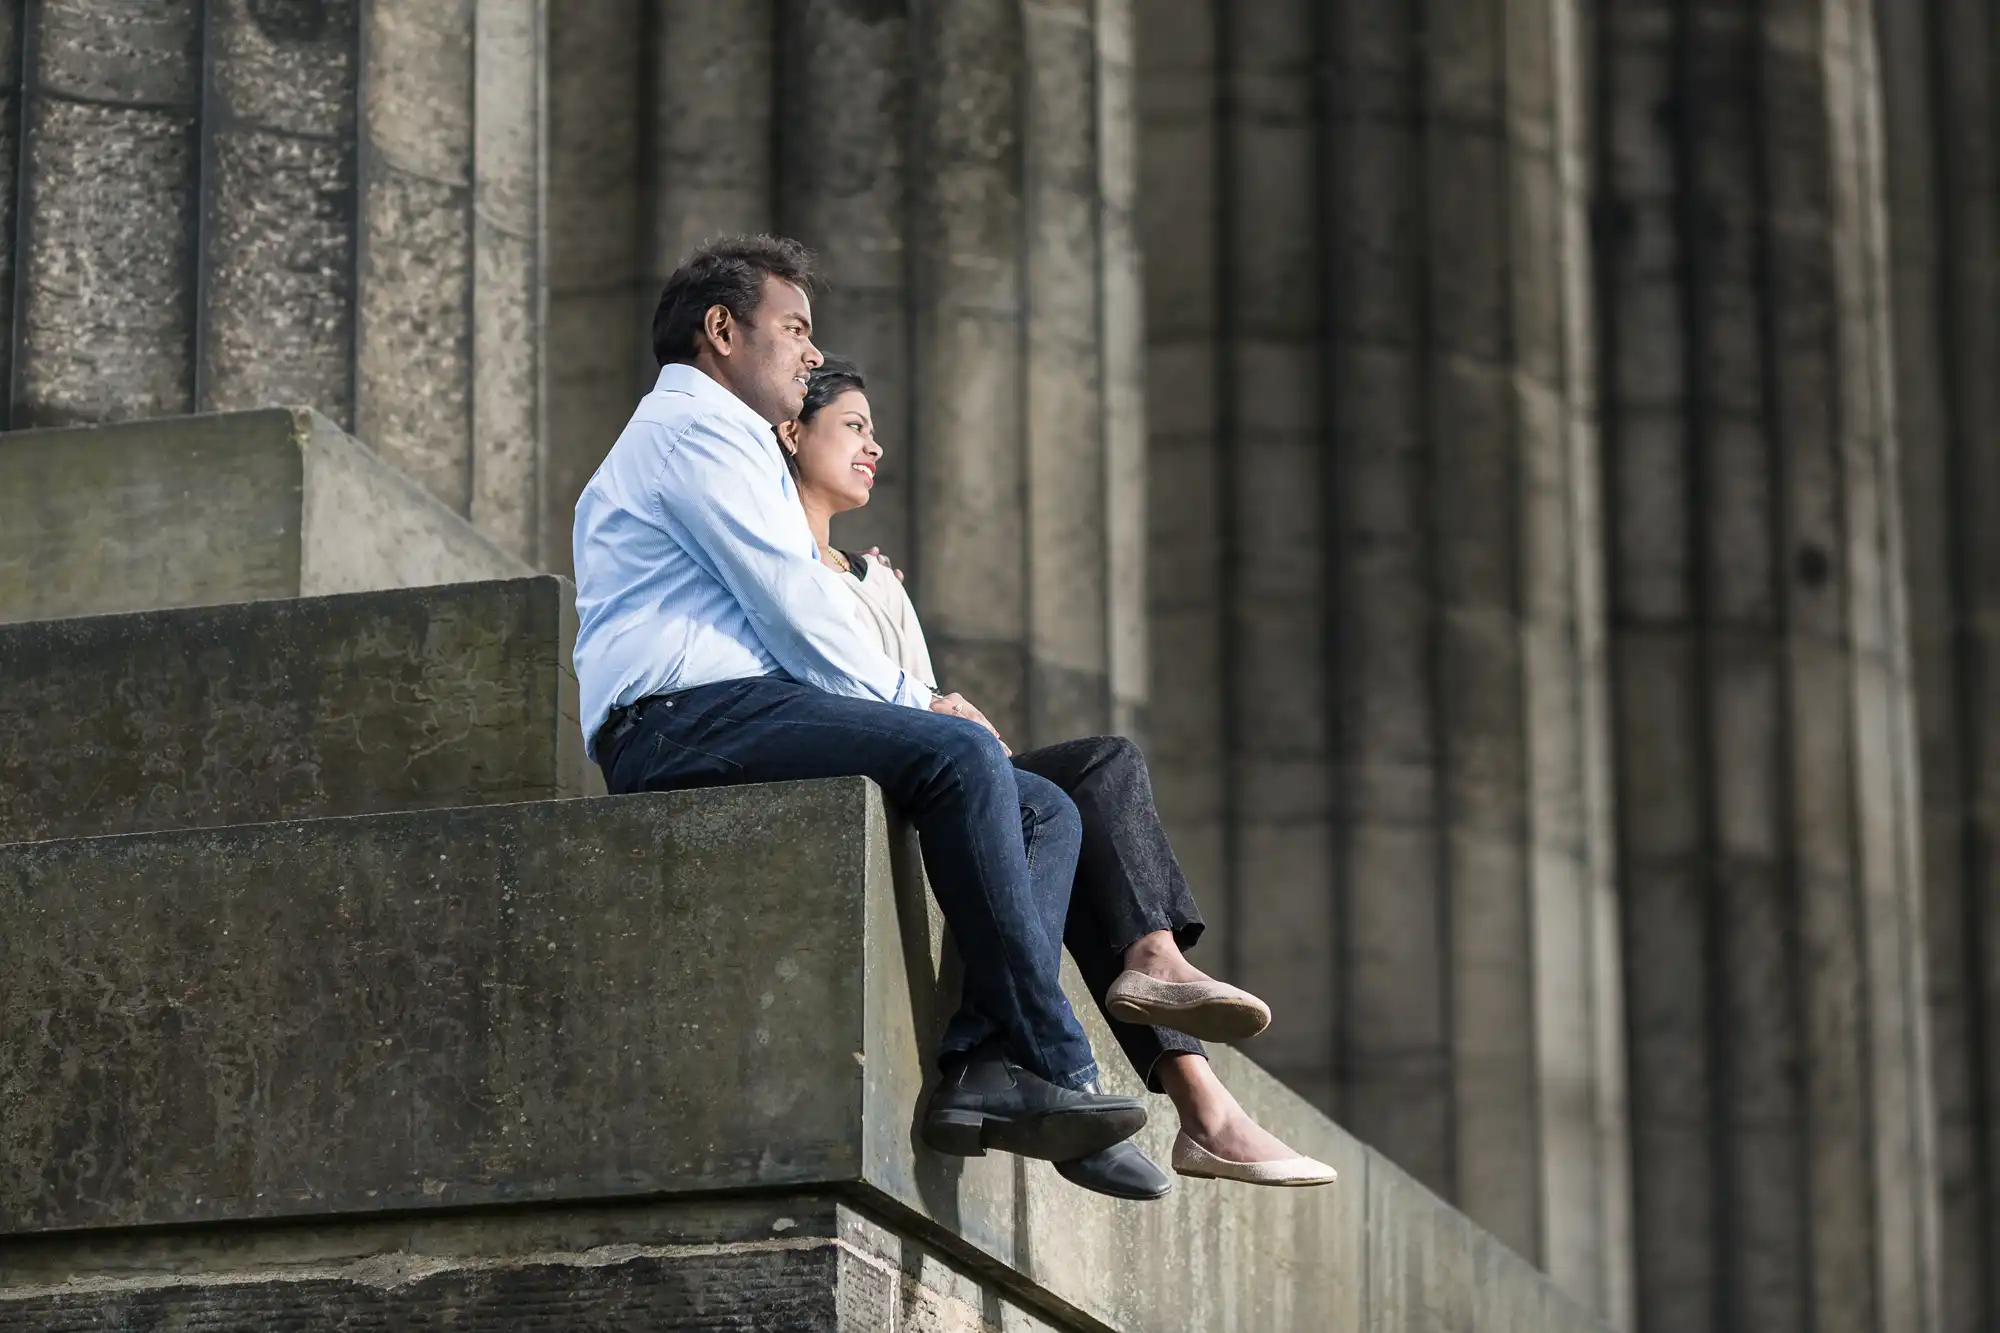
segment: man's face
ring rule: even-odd
[[[809,300],[797,286],[769,274],[764,276],[761,303],[746,322],[732,322],[732,345],[726,363],[730,389],[756,412],[774,425],[795,419],[802,406],[810,373],[824,358],[811,340],[812,324]]]

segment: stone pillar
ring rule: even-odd
[[[549,66],[551,328],[551,438],[546,522],[551,536],[550,568],[569,573],[574,502],[658,373],[649,326],[661,289],[681,257],[708,238],[769,230],[773,224],[774,0],[715,5],[693,0],[574,0],[551,30]]]
[[[781,21],[780,158],[775,185],[781,229],[815,247],[827,283],[815,300],[815,318],[825,346],[864,368],[877,435],[886,449],[869,506],[841,519],[841,539],[856,548],[878,546],[905,564],[914,559],[913,518],[913,298],[907,185],[910,42],[908,5],[853,5],[833,0],[788,0]]]
[[[772,112],[776,10],[773,0],[750,0],[720,6],[703,0],[650,0],[652,26],[646,43],[651,77],[642,109],[648,133],[645,180],[649,213],[647,260],[650,292],[654,298],[681,258],[704,240],[723,235],[764,231],[771,227],[773,195]]]
[[[1217,873],[1217,938],[1232,974],[1272,999],[1280,1019],[1255,1048],[1263,1061],[1619,1324],[1629,1319],[1621,1028],[1610,854],[1591,323],[1583,217],[1586,178],[1576,4],[1463,2],[1421,7],[1181,4],[1151,10],[1141,40],[1147,143],[1154,619],[1159,786],[1177,838]]]
[[[1158,806],[1184,870],[1206,906],[1208,926],[1200,951],[1213,970],[1234,966],[1228,865],[1230,836],[1223,697],[1223,474],[1218,446],[1220,279],[1218,270],[1219,126],[1214,0],[1147,0],[1147,22],[1138,28],[1136,48],[1140,118],[1140,181],[1147,386],[1146,418],[1148,627],[1152,646],[1147,749]]]
[[[1653,1333],[1729,1328],[1897,1333],[1937,1329],[1916,801],[1884,246],[1872,4],[1865,0],[1790,0],[1771,7],[1634,3],[1605,11],[1600,58],[1608,126],[1602,255],[1615,734],[1625,911],[1640,1328]]]
[[[1148,612],[1148,540],[1144,278],[1139,238],[1141,168],[1136,57],[1137,14],[1134,0],[1096,0],[1096,46],[1098,237],[1100,247],[1098,332],[1101,367],[1105,475],[1107,668],[1113,732],[1143,739],[1150,735]]]
[[[1990,5],[1955,0],[1880,5],[1890,214],[1896,397],[1923,805],[1922,822],[1940,1206],[1941,1328],[1951,1333],[1977,1333],[2000,1324],[2000,1044],[2000,1013],[1994,986],[2000,963],[2000,733],[1993,722],[2000,657],[2000,544],[1990,532],[2000,497],[2000,460],[1991,435],[2000,408],[2000,208],[1995,135],[2000,96],[1994,44],[2000,37]]]
[[[326,411],[517,555],[541,554],[541,0],[469,0],[448,8],[402,0],[268,7],[241,0],[160,0],[136,10],[72,0],[14,0],[0,29],[19,71],[19,214],[5,231],[15,284],[10,305],[8,424],[16,428],[296,402]]]
[[[907,569],[944,685],[976,700],[1018,747],[1137,724],[1144,707],[1143,472],[1129,0],[972,0],[934,7],[799,0],[720,6],[665,0],[648,9],[647,72],[634,96],[621,81],[634,44],[628,0],[588,0],[592,23],[555,47],[555,175],[622,202],[615,172],[596,172],[602,122],[637,119],[646,133],[635,150],[613,130],[614,157],[628,162],[649,216],[637,260],[617,258],[622,230],[605,237],[587,200],[556,205],[557,311],[576,310],[566,329],[614,318],[622,272],[645,273],[625,327],[643,327],[671,266],[701,239],[745,231],[780,230],[816,248],[825,282],[815,301],[817,342],[862,366],[886,458],[870,506],[836,522],[835,539],[848,547],[880,546]],[[619,388],[615,348],[628,336],[613,324],[561,380],[560,511],[565,514],[654,371],[649,356]]]
[[[643,257],[647,219],[644,164],[650,133],[632,109],[645,104],[649,63],[647,0],[564,0],[561,17],[549,29],[549,177],[547,203],[549,248],[548,453],[544,527],[548,535],[548,569],[573,574],[571,540],[575,500],[629,417],[651,355],[648,327],[655,292]]]
[[[1026,319],[1027,233],[1024,212],[1025,41],[1021,11],[1006,0],[963,0],[953,5],[918,7],[914,63],[913,273],[916,292],[915,431],[924,449],[915,462],[916,587],[940,681],[977,702],[1005,736],[1025,737],[1029,710]]]
[[[1332,614],[1342,966],[1338,1005],[1339,1113],[1616,1324],[1629,1323],[1621,1008],[1616,978],[1603,677],[1593,351],[1582,206],[1586,185],[1577,5],[1456,0],[1382,26],[1360,5],[1341,7],[1330,40],[1328,179]]]

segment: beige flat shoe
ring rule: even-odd
[[[1333,1183],[1337,1177],[1335,1169],[1312,1158],[1300,1156],[1276,1161],[1245,1163],[1221,1158],[1203,1148],[1184,1132],[1177,1134],[1172,1153],[1172,1165],[1177,1174],[1193,1178],[1228,1180],[1255,1185],[1277,1187],[1307,1187]]]
[[[1162,981],[1130,969],[1120,974],[1106,993],[1105,1009],[1111,1016],[1125,1022],[1173,1029],[1205,1041],[1237,1042],[1262,1032],[1271,1022],[1270,1008],[1259,998],[1236,987],[1214,981],[1175,983]]]

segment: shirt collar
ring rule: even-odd
[[[662,367],[656,383],[656,391],[685,393],[704,408],[721,413],[750,430],[766,436],[772,435],[774,428],[732,392],[691,364],[685,363],[671,363]]]

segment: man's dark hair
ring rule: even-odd
[[[804,401],[798,416],[801,423],[809,422],[822,410],[843,394],[851,390],[865,391],[866,385],[862,374],[852,362],[829,354],[820,366],[810,373]]]
[[[812,277],[812,252],[797,240],[761,234],[726,238],[703,245],[684,259],[666,282],[654,315],[652,330],[655,355],[661,365],[694,360],[706,312],[717,304],[726,307],[738,321],[747,321],[761,302],[764,278],[771,275],[810,292]]]

